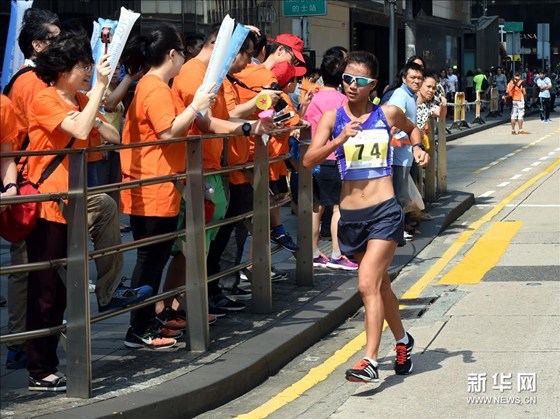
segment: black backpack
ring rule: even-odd
[[[490,86],[488,80],[486,76],[484,76],[484,77],[481,84],[481,88],[483,92],[486,92]]]

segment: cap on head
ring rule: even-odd
[[[297,67],[288,62],[282,62],[275,65],[271,70],[277,78],[279,85],[283,88],[292,80],[296,77],[303,76],[306,72],[306,67],[297,66]]]
[[[300,62],[305,63],[305,60],[303,55],[304,43],[302,39],[292,34],[280,34],[274,39],[272,41],[288,47],[293,51],[294,55]]]

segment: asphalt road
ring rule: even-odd
[[[543,125],[536,116],[528,119],[524,127],[530,135],[512,135],[508,123],[453,141],[448,148],[448,190],[472,192],[477,203],[454,223],[401,272],[393,283],[396,295],[401,298],[406,328],[416,337],[415,371],[408,377],[395,376],[392,370],[394,356],[392,335],[385,330],[380,349],[380,384],[347,383],[343,371],[363,356],[363,313],[359,311],[343,325],[290,363],[276,375],[249,393],[217,409],[203,414],[200,418],[233,417],[310,418],[409,418],[480,417],[507,418],[522,417],[551,418],[560,416],[560,336],[557,332],[560,314],[560,118]]]

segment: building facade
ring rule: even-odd
[[[406,56],[412,51],[424,58],[429,68],[436,71],[452,65],[461,70],[467,67],[474,68],[476,59],[475,25],[471,24],[471,0],[462,1],[444,0],[326,0],[326,14],[319,16],[284,16],[284,0],[40,0],[34,0],[34,6],[56,11],[63,21],[73,21],[91,31],[93,20],[99,17],[116,19],[121,6],[140,12],[141,16],[133,31],[144,31],[162,21],[172,23],[183,32],[204,32],[212,25],[228,14],[240,22],[257,26],[267,35],[273,37],[280,33],[292,33],[302,37],[306,42],[306,51],[310,58],[309,67],[317,67],[320,63],[325,50],[334,45],[339,45],[351,50],[363,49],[375,53],[380,62],[380,84],[381,88],[392,80],[394,76],[389,74],[389,49],[391,8],[394,7],[396,37],[396,68],[403,66]],[[9,1],[0,2],[0,44],[4,47],[9,18]],[[321,3],[316,0],[285,0],[291,7],[301,11],[311,9],[310,4]],[[415,40],[405,49],[405,26],[408,22],[415,27]],[[412,11],[407,14],[407,8]],[[3,59],[3,50],[0,55]]]

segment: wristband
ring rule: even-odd
[[[11,188],[16,188],[17,191],[19,189],[17,184],[15,183],[9,183],[4,186],[4,192]]]
[[[191,103],[190,105],[188,105],[187,109],[188,109],[192,110],[195,115],[195,117],[199,117],[200,115],[200,114]]]

